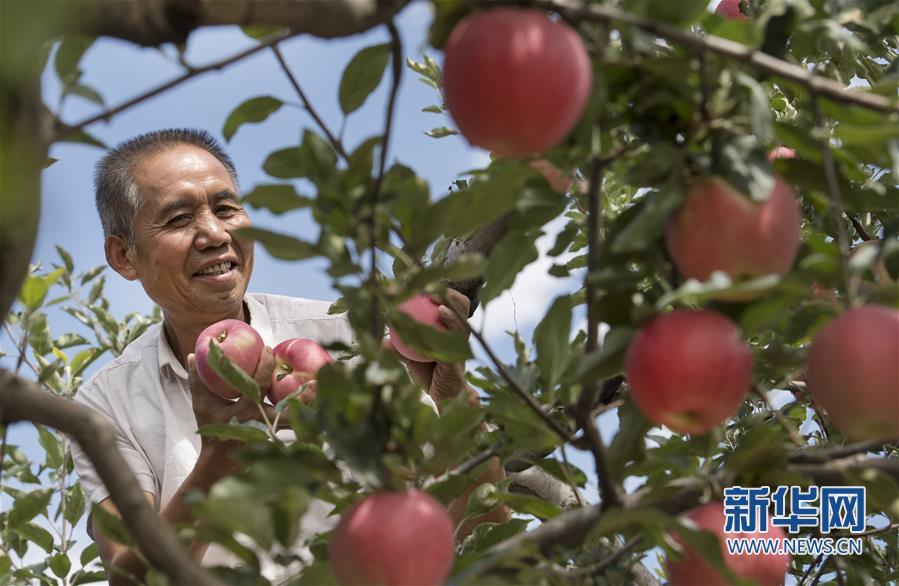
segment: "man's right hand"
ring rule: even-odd
[[[259,408],[250,398],[243,396],[236,400],[223,399],[209,390],[200,379],[196,370],[195,355],[191,353],[188,358],[189,385],[194,413],[199,429],[208,424],[227,423],[234,418],[241,423],[252,419],[263,420]],[[233,455],[243,443],[236,440],[223,440],[209,436],[202,436],[200,459],[214,470],[215,474],[222,477],[240,472],[244,468]],[[268,391],[275,365],[272,349],[266,346],[263,350],[254,378],[263,397]],[[269,405],[262,403],[270,422],[274,417],[274,409]]]

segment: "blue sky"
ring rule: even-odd
[[[88,131],[110,146],[143,132],[168,127],[202,127],[220,138],[223,123],[233,108],[248,98],[269,95],[294,103],[299,101],[270,51],[263,51],[222,71],[204,74],[116,116],[112,121],[92,124]],[[105,264],[102,229],[93,204],[92,170],[104,151],[90,146],[63,143],[53,146],[50,155],[60,160],[43,173],[42,216],[33,262],[58,262],[55,244],[71,252],[78,271]],[[438,102],[435,90],[418,81],[415,72],[404,70],[388,161],[408,164],[430,183],[432,197],[440,197],[461,172],[487,164],[488,153],[470,147],[458,136],[436,140],[423,135],[429,128],[453,125],[445,116],[421,112],[421,108]],[[88,50],[81,63],[84,83],[98,90],[111,107],[181,74],[173,46],[151,49],[112,39],[100,39]],[[343,68],[360,48],[388,41],[386,30],[380,29],[348,39],[326,41],[303,36],[282,45],[283,55],[316,109],[335,133],[343,121],[336,97]],[[504,360],[513,361],[512,346],[504,331],[518,328],[527,340],[556,294],[577,289],[574,280],[557,280],[546,275],[550,262],[543,258],[521,273],[513,289],[472,318]],[[274,181],[260,170],[268,152],[297,144],[304,129],[315,127],[310,117],[297,107],[284,107],[263,124],[243,126],[226,146],[234,161],[245,193],[257,184]],[[337,297],[320,261],[290,263],[272,259],[259,245],[250,290],[328,300]],[[221,59],[255,44],[235,26],[199,30],[189,37],[186,61],[198,67]],[[361,109],[349,116],[343,141],[349,148],[382,131],[389,83],[384,82]],[[149,313],[153,305],[138,283],[128,282],[107,268],[106,294],[117,319],[132,311]],[[406,55],[420,61],[431,17],[429,4],[414,3],[397,19]],[[312,239],[318,230],[307,211],[293,212],[279,218],[263,211],[250,210],[256,225]],[[22,448],[35,463],[44,459],[33,428],[23,424],[11,427],[8,442]],[[65,101],[61,116],[70,125],[100,112],[95,104],[73,96]],[[47,314],[53,335],[83,331],[73,317],[54,309]],[[59,102],[60,86],[51,65],[43,77],[44,99],[55,110]],[[75,529],[75,555],[90,542],[82,525]],[[590,474],[593,462],[569,449],[569,456]],[[0,348],[9,355],[14,351],[6,335],[0,337]],[[537,243],[543,252],[552,245],[552,234]],[[479,348],[475,348],[477,358],[468,367],[486,363]],[[298,190],[311,195],[308,184],[297,182]],[[33,547],[27,559],[37,561],[41,555]],[[104,356],[88,371],[88,375],[110,358]],[[9,357],[0,360],[0,366],[11,367]],[[592,482],[587,494],[594,500],[595,488]],[[6,496],[0,502],[4,509],[10,505]],[[442,54],[431,51],[433,57],[442,62]],[[389,259],[383,259],[382,268],[390,267]],[[610,436],[616,426],[605,426]],[[555,222],[548,231],[560,229]],[[582,315],[574,323],[581,326]]]

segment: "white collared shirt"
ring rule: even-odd
[[[194,467],[199,455],[200,441],[188,386],[188,374],[172,351],[159,323],[152,326],[126,348],[122,354],[100,369],[80,389],[74,401],[98,411],[109,418],[115,429],[118,448],[135,475],[143,490],[156,496],[157,512],[164,508]],[[310,338],[324,345],[333,342],[351,343],[352,329],[344,315],[328,315],[329,302],[251,293],[243,298],[249,307],[250,325],[256,329],[267,346],[273,347],[284,340],[292,338]],[[311,558],[304,541],[333,527],[337,520],[328,516],[332,506],[321,501],[312,501],[301,521],[300,537],[293,551],[308,562]],[[74,441],[72,451],[75,467],[83,488],[91,503],[98,503],[110,495],[84,453]],[[203,565],[232,565],[240,562],[237,558],[220,546],[211,544],[203,560]],[[299,570],[297,565],[282,571],[265,555],[260,555],[263,576],[277,583]],[[423,401],[436,408],[428,395],[423,393]]]

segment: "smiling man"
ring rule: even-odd
[[[139,136],[116,147],[97,165],[96,200],[105,235],[105,251],[108,264],[127,280],[138,280],[149,297],[161,308],[164,317],[85,383],[75,400],[106,415],[116,430],[116,443],[154,508],[169,522],[182,525],[194,520],[185,496],[192,490],[208,491],[215,482],[242,469],[234,454],[241,444],[197,435],[199,425],[259,417],[258,409],[248,398],[228,402],[210,393],[197,378],[192,353],[197,338],[204,328],[223,319],[240,319],[255,327],[267,345],[255,377],[264,391],[268,388],[274,363],[270,347],[287,338],[309,337],[323,344],[351,341],[352,333],[346,318],[327,314],[328,302],[246,292],[253,270],[253,242],[236,237],[237,230],[251,223],[241,203],[234,164],[216,141],[206,132],[191,130],[164,130]],[[95,531],[91,532],[113,584],[143,581],[147,568],[138,554]],[[426,391],[423,400],[451,398],[462,392],[477,396],[465,382],[464,364],[438,364],[426,372],[418,368],[411,373]],[[73,449],[76,470],[90,501],[117,515],[109,495],[84,453],[76,445]],[[302,542],[332,527],[336,520],[328,517],[330,505],[313,501],[302,520],[299,556],[309,559]],[[238,561],[223,548],[196,541],[189,544],[191,552],[206,565],[229,565]],[[467,335],[468,327],[445,305],[440,314],[449,328]],[[263,556],[263,575],[272,580],[282,580],[288,576]],[[446,297],[463,316],[468,312],[468,299],[453,290]],[[467,496],[475,485],[449,507],[455,522],[462,520]],[[497,482],[504,474],[496,461],[478,482]],[[504,520],[509,512],[501,510],[475,521]],[[471,522],[460,533],[471,531]]]

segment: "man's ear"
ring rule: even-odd
[[[117,272],[129,281],[137,280],[138,276],[135,264],[135,251],[124,238],[116,235],[110,235],[106,237],[104,246],[106,258],[109,265]]]

